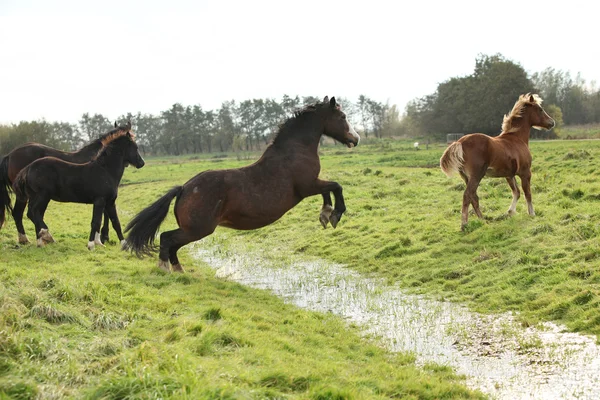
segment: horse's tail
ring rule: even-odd
[[[2,227],[5,221],[7,212],[10,215],[12,212],[12,208],[10,196],[10,192],[12,191],[11,183],[8,176],[8,164],[9,158],[5,156],[0,163],[0,228]]]
[[[170,204],[175,197],[179,197],[183,189],[183,186],[176,186],[150,206],[140,212],[126,227],[125,232],[130,232],[123,247],[124,250],[129,250],[136,253],[138,257],[149,254],[157,249],[154,243],[155,237],[161,225],[168,213]]]
[[[447,176],[451,176],[453,173],[458,172],[462,169],[464,162],[464,158],[463,147],[460,142],[456,141],[451,144],[445,151],[442,156],[440,160],[440,166],[442,170]]]
[[[26,186],[27,180],[28,166],[19,172],[16,177],[12,185],[12,188],[15,194],[17,199],[26,200],[27,198],[27,193]]]

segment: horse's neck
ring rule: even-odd
[[[125,168],[125,164],[123,150],[120,148],[114,148],[112,149],[108,149],[102,154],[97,158],[96,162],[104,168],[109,174],[112,178],[113,177],[118,183],[122,177]]]
[[[526,144],[528,145],[531,126],[529,119],[527,116],[522,116],[524,117],[519,118],[518,124],[516,124],[518,128],[517,130],[512,132],[511,134],[517,137]]]
[[[91,143],[85,146],[79,150],[73,153],[73,161],[76,162],[83,163],[87,162],[95,156],[99,152],[102,147],[100,140],[96,140]]]

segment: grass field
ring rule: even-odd
[[[51,203],[46,220],[57,243],[40,249],[33,246],[17,247],[14,224],[9,220],[0,235],[0,398],[191,398],[466,398],[482,396],[466,389],[449,368],[431,365],[419,370],[410,355],[387,353],[360,335],[359,330],[332,316],[297,310],[268,294],[214,278],[213,270],[180,251],[187,274],[165,275],[156,268],[156,258],[139,260],[111,245],[88,253],[86,245],[92,207]],[[289,254],[306,254],[345,264],[360,272],[385,278],[409,291],[466,303],[475,310],[486,312],[519,311],[524,325],[550,319],[565,323],[572,330],[600,335],[600,242],[598,238],[600,213],[600,143],[593,141],[532,142],[534,161],[532,188],[537,217],[528,217],[523,198],[519,203],[517,217],[504,217],[512,197],[504,179],[484,179],[478,192],[485,222],[472,216],[466,233],[459,230],[463,184],[459,178],[449,179],[437,167],[444,146],[415,151],[410,142],[382,141],[348,150],[339,146],[322,148],[322,177],[342,183],[348,209],[337,229],[322,229],[318,221],[321,197],[308,198],[272,226],[248,232],[217,229],[224,247],[233,240]],[[147,159],[146,168],[126,171],[117,205],[123,225],[173,185],[181,184],[202,170],[243,166],[252,161],[211,156]],[[171,213],[162,229],[176,226]],[[25,225],[31,239],[34,230],[30,222]]]

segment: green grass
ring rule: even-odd
[[[148,398],[448,398],[475,397],[448,368],[431,365],[419,370],[410,355],[388,353],[360,336],[359,330],[334,317],[297,309],[266,293],[214,278],[213,270],[180,251],[186,275],[167,275],[158,270],[155,258],[139,260],[111,245],[88,252],[86,248],[91,206],[51,203],[46,219],[57,242],[42,249],[16,246],[16,232],[10,219],[0,233],[0,398],[98,398],[115,399]],[[600,335],[600,271],[600,141],[531,142],[534,171],[532,185],[536,217],[527,216],[524,198],[519,201],[517,217],[504,217],[512,198],[505,180],[485,178],[478,192],[485,222],[471,216],[467,232],[460,232],[460,208],[463,186],[460,178],[447,179],[437,165],[445,146],[431,144],[429,150],[414,151],[411,142],[374,141],[350,151],[340,146],[322,148],[322,179],[337,180],[343,187],[348,209],[337,229],[322,229],[319,223],[320,197],[306,199],[277,222],[263,229],[245,232],[221,229],[215,232],[226,251],[232,239],[255,247],[339,262],[365,274],[383,277],[408,291],[466,303],[473,309],[485,312],[518,311],[525,325],[551,319],[565,323],[571,330]],[[117,204],[123,224],[175,184],[182,184],[201,170],[243,166],[252,161],[226,155],[150,158],[142,170],[127,169]],[[162,229],[176,226],[171,212]],[[31,239],[34,227],[28,220],[26,226]]]
[[[484,178],[478,192],[485,220],[481,221],[472,214],[466,232],[460,232],[460,208],[464,186],[460,178],[446,178],[437,165],[445,146],[432,144],[429,150],[414,151],[411,142],[381,141],[349,151],[340,147],[329,147],[322,150],[322,178],[338,181],[343,187],[348,210],[337,229],[321,229],[318,220],[321,197],[306,199],[275,224],[260,230],[245,232],[221,230],[216,234],[226,239],[231,237],[269,249],[318,257],[345,264],[361,272],[387,278],[390,283],[397,283],[409,291],[467,303],[475,310],[485,312],[519,311],[524,324],[533,324],[545,320],[563,322],[570,330],[600,335],[600,141],[580,141],[532,142],[533,166],[532,191],[537,216],[529,217],[523,196],[518,203],[518,215],[509,219],[505,213],[511,201],[511,193],[504,179]]]
[[[163,273],[155,265],[156,259],[139,260],[112,245],[89,252],[86,248],[91,212],[91,206],[51,203],[46,220],[57,242],[43,248],[16,245],[16,232],[11,219],[0,232],[0,399],[81,399],[152,399],[156,398],[205,399],[269,398],[352,399],[404,398],[427,399],[482,398],[482,394],[466,389],[463,380],[447,368],[434,365],[416,368],[413,355],[391,353],[379,347],[376,341],[362,338],[359,329],[334,316],[300,310],[265,292],[215,278],[213,270],[182,250],[181,257],[187,271],[185,275]],[[144,170],[126,170],[118,202],[122,223],[126,224],[136,213],[174,184],[179,184],[203,169],[244,165],[249,162],[228,158],[185,157],[180,160],[173,158],[148,159]],[[310,233],[322,233],[314,210],[310,210],[312,223],[295,225],[295,221],[315,203],[305,202],[300,209],[281,220],[299,234],[302,225]],[[30,240],[34,237],[32,223],[25,221]],[[174,217],[170,215],[164,226],[174,226]],[[293,249],[292,235],[286,235],[286,243]],[[344,232],[347,218],[337,232]],[[218,235],[234,233],[219,229]],[[283,229],[285,225],[277,224],[272,228]],[[344,162],[342,154],[334,159]]]

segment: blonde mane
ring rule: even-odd
[[[127,135],[129,133],[131,141],[135,141],[135,137],[134,133],[129,130],[132,129],[128,126],[124,127],[122,126],[114,129],[105,135],[100,139],[102,146],[96,155],[93,160],[99,159],[98,158],[101,154],[105,152],[105,151],[111,143],[120,138]]]
[[[502,133],[508,133],[517,131],[520,127],[513,127],[512,125],[513,119],[521,117],[527,105],[532,105],[536,104],[541,106],[542,100],[540,96],[536,94],[527,93],[519,97],[510,113],[505,115],[503,119],[502,128]],[[530,97],[533,97],[534,101],[532,102],[530,101]]]

